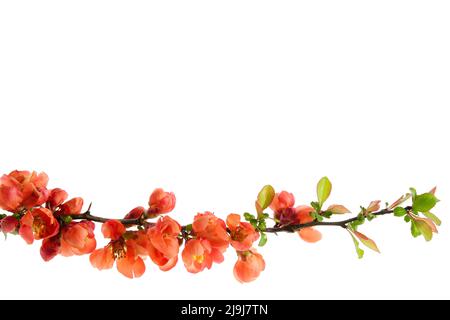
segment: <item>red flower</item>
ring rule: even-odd
[[[211,247],[210,242],[206,240],[193,239],[186,242],[185,247],[182,253],[182,258],[185,266],[188,272],[195,273],[202,271],[206,268],[210,269],[213,262],[219,263],[223,261],[223,257],[222,253],[218,250]]]
[[[22,208],[30,209],[43,204],[47,201],[50,193],[47,189],[48,177],[45,173],[40,173],[24,171],[14,171],[7,175],[3,175],[0,179],[0,208],[12,212],[16,212]]]
[[[59,214],[64,215],[71,215],[80,214],[83,206],[83,199],[79,197],[76,197],[66,202],[59,206],[60,210],[59,209]]]
[[[113,267],[115,261],[117,261],[117,268],[120,273],[129,278],[136,278],[141,276],[145,271],[145,265],[141,257],[137,254],[136,247],[130,243],[127,243],[122,239],[117,241],[112,241],[105,247],[94,251],[90,256],[90,261],[93,266],[98,269],[101,270],[109,269]]]
[[[145,211],[144,207],[137,207],[133,209],[125,216],[125,219],[136,219],[140,218]]]
[[[122,223],[116,220],[109,220],[102,225],[102,229],[101,230],[105,238],[109,238],[113,240],[118,240],[126,231],[126,229]]]
[[[276,194],[274,197],[270,206],[271,209],[276,212],[287,208],[291,208],[294,206],[295,200],[295,199],[292,193],[289,193],[285,191]]]
[[[17,228],[19,224],[19,221],[15,218],[11,216],[6,216],[6,217],[0,220],[0,231],[5,233],[9,233],[14,232]]]
[[[159,219],[155,226],[151,227],[148,231],[148,236],[153,247],[157,250],[162,253],[162,255],[168,259],[170,259],[178,255],[179,249],[179,245],[178,236],[181,231],[181,227],[176,221],[169,217],[166,216]]]
[[[244,283],[250,282],[256,279],[265,268],[265,262],[262,256],[253,249],[249,250],[251,251],[238,252],[238,260],[234,267],[234,273],[235,277],[239,282]]]
[[[230,241],[230,238],[227,232],[225,222],[221,219],[216,217],[213,213],[209,212],[200,213],[195,216],[192,228],[196,237],[199,238],[208,240],[211,246],[218,249],[222,252],[224,252],[228,246]]]
[[[299,236],[305,241],[307,242],[314,243],[322,239],[322,237],[321,233],[312,227],[307,227],[309,228],[304,228],[298,231]],[[295,208],[295,209],[299,223],[303,224],[308,223],[313,221],[315,220],[311,217],[310,213],[314,211],[314,209],[308,206],[299,206]]]
[[[44,239],[41,246],[40,251],[41,257],[42,257],[44,261],[49,261],[55,257],[60,251],[61,247],[61,240],[59,235],[53,237]]]
[[[22,217],[20,221],[20,225],[19,234],[23,237],[25,241],[29,244],[33,243],[34,240],[46,239],[54,236],[58,233],[59,229],[59,223],[55,218],[50,210],[45,208],[36,208],[29,211]]]
[[[63,228],[61,234],[61,253],[63,256],[82,255],[90,253],[96,248],[96,241],[94,232],[95,226],[94,222],[88,221],[82,221],[80,222],[72,222],[68,225]]]
[[[231,240],[231,244],[236,250],[241,251],[245,251],[251,248],[254,241],[258,240],[259,234],[251,224],[247,222],[240,222],[241,217],[237,214],[229,214],[227,218],[227,225],[230,231]]]
[[[174,209],[176,202],[176,198],[173,192],[165,192],[163,189],[159,188],[154,190],[149,199],[150,213],[155,214],[162,214],[170,212]]]
[[[49,204],[50,208],[54,209],[55,208],[61,205],[68,197],[68,196],[67,192],[59,188],[56,188],[51,190],[47,203]]]
[[[145,271],[145,264],[140,256],[143,252],[139,246],[139,242],[132,238],[140,234],[139,232],[130,233],[130,240],[125,240],[123,236],[126,230],[122,223],[116,220],[110,220],[102,225],[102,232],[105,237],[112,239],[106,247],[95,250],[90,256],[90,263],[96,268],[100,270],[109,269],[113,267],[115,260],[118,271],[128,278],[133,278],[140,277]]]

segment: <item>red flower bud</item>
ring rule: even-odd
[[[163,189],[159,188],[155,189],[151,195],[149,200],[150,212],[154,214],[162,214],[170,212],[174,209],[176,202],[176,198],[173,192],[165,192]]]

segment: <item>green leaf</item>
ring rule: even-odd
[[[257,202],[257,211],[259,205],[260,211],[264,210],[269,207],[272,202],[275,195],[275,191],[273,187],[270,185],[265,185],[261,190],[258,195]]]
[[[264,220],[260,220],[258,224],[258,229],[262,231],[265,231],[266,227],[266,224]]]
[[[255,219],[255,216],[247,212],[245,214],[244,212],[244,217],[246,221],[251,221],[249,220]]]
[[[408,215],[404,217],[404,221],[408,223],[409,221],[410,223],[411,219]]]
[[[433,209],[436,204],[438,200],[435,195],[434,195],[430,193],[425,193],[420,195],[416,196],[413,202],[413,210],[420,212],[428,212],[432,209]]]
[[[188,226],[187,224],[185,228],[186,232],[188,232],[188,233],[192,231],[192,224],[188,224]]]
[[[0,214],[0,220],[1,220],[7,216],[6,214]]]
[[[417,192],[415,188],[410,188],[411,194],[413,200],[413,202],[416,197],[417,195]]]
[[[317,202],[313,202],[315,201],[311,202],[311,206],[316,212],[320,212],[321,211],[321,207],[319,203]]]
[[[359,259],[362,259],[364,255],[364,250],[360,248],[359,243],[355,236],[349,231],[349,233],[351,236],[353,240],[356,252]]]
[[[260,240],[258,245],[261,247],[263,247],[267,242],[267,235],[265,233],[261,232],[260,235],[261,235]]]
[[[416,219],[415,224],[417,228],[421,233],[424,237],[426,241],[428,241],[432,240],[433,234],[431,227],[424,221],[418,220],[417,221]]]
[[[441,224],[441,221],[437,216],[430,212],[423,212],[423,215],[430,219],[438,226],[442,225]]]
[[[317,197],[320,207],[323,205],[328,198],[330,194],[332,189],[332,185],[330,181],[327,177],[324,177],[318,182],[317,187]]]
[[[405,216],[407,212],[404,208],[400,207],[396,207],[398,208],[395,208],[393,214],[394,212],[394,216],[400,217]]]
[[[413,220],[411,220],[411,233],[414,238],[415,238],[421,235],[421,232],[417,226],[415,221]]]

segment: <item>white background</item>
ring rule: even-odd
[[[392,217],[383,217],[360,229],[378,242],[382,255],[367,251],[364,260],[357,260],[349,234],[337,228],[322,229],[324,240],[311,246],[294,235],[270,236],[268,245],[262,249],[268,268],[256,282],[244,286],[233,279],[232,269],[237,256],[229,249],[224,263],[195,276],[186,272],[182,264],[165,274],[149,263],[144,277],[130,281],[115,271],[99,272],[91,267],[87,257],[61,258],[45,263],[39,258],[39,245],[27,246],[18,236],[0,242],[0,298],[135,298],[154,299],[183,298],[295,298],[450,298],[449,159],[448,151],[450,92],[450,3],[446,1],[81,1],[0,1],[0,172],[7,173],[15,168],[45,171],[50,175],[50,187],[61,187],[94,203],[93,213],[109,217],[120,217],[136,205],[144,205],[155,186],[175,191],[178,202],[173,217],[187,224],[197,212],[211,210],[224,219],[228,213],[252,210],[256,194],[263,185],[271,182],[277,190],[285,189],[295,193],[299,205],[314,200],[316,180],[327,174],[335,185],[330,201],[341,203],[355,210],[373,200],[392,201],[413,186],[424,192],[437,185],[440,202],[435,211],[444,220],[438,236],[430,243],[410,237],[408,225]]]

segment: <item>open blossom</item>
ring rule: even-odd
[[[298,223],[297,215],[295,209],[293,208],[295,203],[295,199],[292,193],[289,193],[285,191],[276,194],[270,206],[270,207],[274,212],[274,216],[277,220],[280,225],[285,225],[294,224]]]
[[[125,276],[129,278],[136,278],[142,276],[145,271],[145,265],[140,255],[141,253],[137,242],[131,239],[126,241],[123,236],[126,230],[122,223],[116,220],[110,220],[102,225],[102,232],[105,238],[110,238],[111,240],[109,244],[103,248],[93,251],[90,257],[90,261],[93,266],[100,270],[111,269],[116,261],[117,270]]]
[[[178,259],[179,245],[178,235],[181,233],[181,226],[176,221],[169,217],[166,216],[159,219],[155,226],[149,228],[147,232],[149,241],[148,248],[148,253],[153,262],[159,266],[164,272],[175,266]]]
[[[271,209],[276,212],[287,208],[291,208],[293,207],[295,202],[295,198],[292,193],[290,193],[286,191],[282,191],[282,192],[275,194],[275,195],[270,206]]]
[[[39,206],[45,203],[49,197],[50,191],[47,189],[48,177],[45,173],[40,173],[25,171],[14,171],[7,175],[3,175],[0,179],[0,208],[12,212],[16,212],[22,208],[30,209],[34,207]]]
[[[213,262],[219,263],[223,261],[223,257],[222,253],[218,249],[214,250],[208,240],[193,239],[187,241],[184,249],[182,253],[182,258],[185,266],[188,272],[193,273],[197,273],[202,271],[206,268],[210,269]]]
[[[238,251],[238,260],[234,267],[234,275],[237,280],[242,283],[250,282],[254,280],[259,277],[260,273],[265,269],[265,262],[261,254],[257,253],[255,249],[250,249],[252,250],[241,252]]]
[[[88,254],[94,251],[96,247],[96,241],[94,232],[95,224],[91,221],[82,221],[80,222],[72,222],[68,225],[62,228],[61,235],[61,255],[65,256],[80,255]]]
[[[231,243],[234,248],[239,251],[244,251],[249,250],[252,246],[253,242],[259,239],[259,234],[251,224],[247,222],[240,222],[241,217],[237,214],[229,214],[227,218],[227,224],[230,231]]]
[[[46,239],[54,236],[58,233],[59,229],[59,224],[53,214],[49,209],[43,208],[35,208],[30,210],[21,218],[20,222],[20,226],[19,233],[25,241],[29,244],[33,243],[34,240]]]
[[[126,228],[125,227],[122,223],[117,220],[110,220],[104,223],[103,222],[102,228],[101,230],[105,238],[109,238],[113,240],[117,240],[122,237],[122,235],[126,232]]]
[[[149,202],[150,210],[149,208],[150,213],[155,214],[163,214],[171,212],[174,208],[176,203],[176,198],[173,192],[165,192],[163,189],[159,188],[154,190],[150,197]]]
[[[209,241],[212,247],[219,249],[224,252],[228,246],[230,241],[230,238],[227,232],[225,222],[210,212],[206,212],[204,213],[198,213],[194,218],[192,226],[193,231],[197,238],[205,239]]]
[[[308,242],[313,243],[318,241],[322,239],[322,235],[319,231],[312,227],[307,227],[309,228],[304,228],[298,231],[299,236],[305,241]],[[299,206],[295,208],[295,209],[299,223],[303,224],[306,223],[312,222],[314,220],[311,216],[310,213],[314,211],[314,209],[308,206]]]

